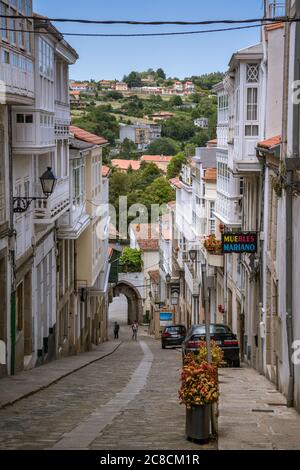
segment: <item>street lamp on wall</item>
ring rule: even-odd
[[[169,274],[166,275],[166,280],[167,284],[170,284],[171,282],[171,275]]]
[[[57,180],[52,171],[52,167],[48,167],[44,174],[40,178],[43,193],[46,197],[32,197],[28,196],[22,197],[13,197],[13,213],[25,213],[28,209],[33,201],[37,201],[46,200],[53,194],[55,186]]]

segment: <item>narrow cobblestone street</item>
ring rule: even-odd
[[[300,415],[293,409],[287,409],[285,399],[270,382],[255,371],[244,367],[237,369],[224,369],[220,370],[221,397],[219,409],[219,440],[203,447],[185,440],[185,408],[179,405],[178,394],[181,365],[181,349],[162,350],[160,343],[149,336],[146,327],[140,327],[138,342],[132,341],[130,328],[126,323],[126,304],[123,297],[115,301],[110,311],[110,337],[114,320],[121,324],[120,340],[103,344],[93,352],[55,362],[11,378],[0,380],[0,450],[10,450],[75,449],[110,450],[186,450],[200,451],[211,449],[229,450],[240,449],[299,449]]]
[[[57,383],[0,411],[0,449],[113,449],[117,450],[138,449],[184,449],[199,450],[199,446],[185,440],[185,408],[179,405],[178,393],[181,363],[181,353],[176,350],[162,351],[160,343],[147,336],[147,330],[140,329],[138,343],[132,341],[130,328],[125,325],[125,315],[119,316],[112,312],[111,322],[121,318],[121,345],[114,353],[64,378]],[[48,365],[39,369],[41,374],[47,374]],[[215,442],[202,448],[215,448]],[[117,305],[122,306],[122,300]],[[28,379],[32,372],[28,372]]]

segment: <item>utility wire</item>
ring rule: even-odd
[[[258,24],[256,25],[252,25],[236,27],[228,28],[223,28],[207,30],[195,31],[168,32],[160,33],[135,33],[123,34],[89,33],[67,33],[61,32],[60,34],[64,36],[90,37],[150,37],[167,36],[190,35],[201,34],[218,32],[222,32],[240,30],[248,29],[253,28],[259,28],[263,25]],[[41,32],[36,30],[24,30],[8,28],[0,28],[0,31],[17,32],[21,32],[35,34],[41,34]],[[45,32],[42,32],[42,34],[54,35],[58,34],[54,32],[49,31]]]
[[[289,22],[300,21],[299,17],[280,16],[269,18],[239,19],[235,20],[229,19],[213,20],[191,21],[144,21],[122,20],[94,20],[70,18],[48,18],[32,16],[8,15],[0,15],[0,18],[17,19],[23,19],[34,20],[37,22],[54,22],[88,24],[115,25],[143,25],[147,26],[174,25],[202,25],[225,24],[240,24],[247,23],[266,22],[270,23],[275,22]]]

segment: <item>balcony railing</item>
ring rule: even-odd
[[[69,191],[69,177],[64,179],[58,180],[57,185],[56,183],[54,194],[47,200],[35,201],[34,220],[35,224],[45,224],[52,223],[56,220],[68,210],[70,206]]]
[[[241,203],[240,199],[236,198],[236,199],[226,197],[226,196],[218,192],[218,198],[217,196],[215,211],[216,217],[222,221],[225,225],[239,227],[242,223],[242,216]]]
[[[53,116],[38,112],[33,110],[27,111],[13,111],[13,145],[15,149],[22,148],[47,148],[55,146],[55,136],[53,122]],[[24,116],[23,120],[25,121],[29,114],[32,122],[17,122],[19,116]]]
[[[184,268],[185,272],[185,280],[193,296],[195,296],[199,295],[200,291],[200,279],[198,279],[194,269],[189,265],[185,264]]]
[[[34,74],[28,71],[22,70],[9,64],[3,64],[2,62],[0,69],[0,81],[4,82],[6,88],[7,98],[9,103],[10,99],[9,95],[17,95],[24,98],[34,99]],[[15,99],[12,100],[15,102]]]

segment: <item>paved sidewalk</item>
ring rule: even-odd
[[[295,410],[286,408],[286,400],[267,379],[252,369],[246,368],[239,369],[222,369],[220,373],[221,391],[221,397],[219,411],[219,442],[218,449],[223,450],[293,450],[300,449],[300,415]]]
[[[15,403],[22,399],[32,395],[46,388],[62,379],[86,366],[95,362],[113,353],[120,345],[121,341],[114,341],[101,344],[92,351],[54,361],[29,371],[22,372],[14,376],[4,378],[0,380],[0,410]]]

